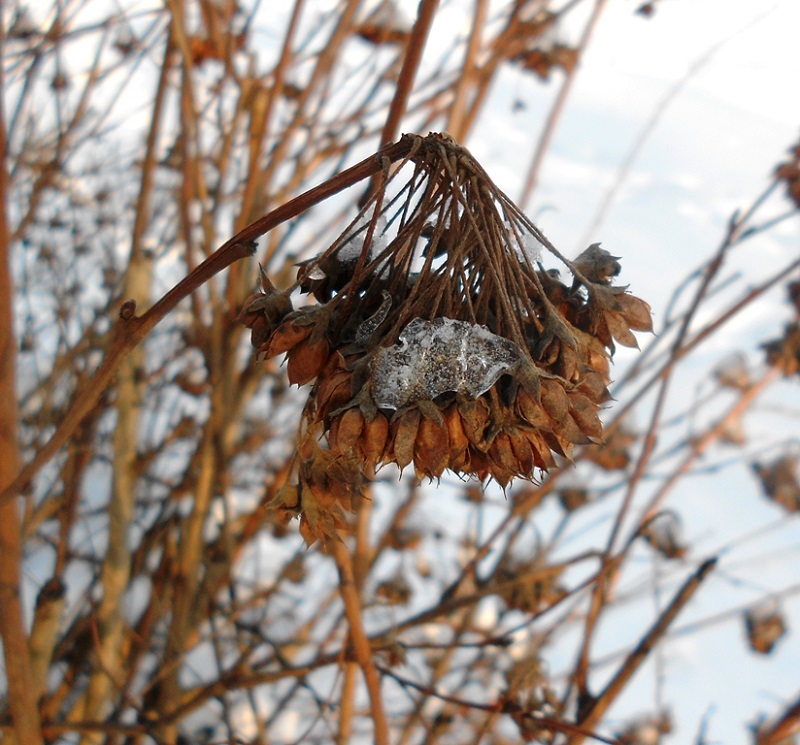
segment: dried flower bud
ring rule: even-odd
[[[766,464],[755,463],[752,468],[758,476],[766,496],[790,512],[800,511],[800,481],[798,477],[798,466],[797,459],[790,455],[785,455],[770,463]]]
[[[685,556],[687,549],[682,538],[682,526],[679,516],[671,511],[665,511],[657,514],[645,523],[640,530],[640,534],[644,537],[651,546],[666,558],[671,559],[679,559]]]
[[[777,643],[787,632],[786,623],[776,603],[768,602],[751,609],[746,612],[744,617],[747,636],[750,647],[756,652],[763,655],[771,653]]]
[[[601,247],[600,243],[592,244],[574,259],[572,263],[574,267],[584,278],[590,282],[609,284],[614,277],[618,276],[621,271],[621,266],[618,260],[621,257],[613,256]]]

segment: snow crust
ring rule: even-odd
[[[398,344],[390,348],[379,349],[372,365],[373,398],[378,407],[397,410],[420,400],[430,400],[443,393],[456,392],[475,399],[489,389],[501,375],[513,371],[523,358],[518,346],[509,340],[494,334],[484,327],[448,318],[437,318],[430,322],[417,318],[411,321],[401,333]]]

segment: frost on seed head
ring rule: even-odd
[[[337,252],[338,259],[344,266],[355,266],[362,251],[363,245],[372,219],[371,215],[365,215],[357,221]],[[371,260],[376,256],[383,252],[388,244],[386,233],[387,229],[387,221],[385,215],[378,215],[367,260]]]
[[[374,401],[379,408],[399,409],[421,400],[430,400],[446,392],[460,393],[470,398],[476,398],[489,389],[502,375],[514,371],[524,357],[518,346],[509,340],[492,333],[485,327],[443,317],[430,321],[414,318],[400,334],[399,343],[392,347],[379,349],[372,364],[372,384]]]
[[[511,242],[511,246],[518,261],[522,264],[528,264],[533,268],[542,260],[543,244],[531,233],[524,229],[516,230],[512,226],[507,220],[505,226],[507,227],[509,236],[513,236]]]

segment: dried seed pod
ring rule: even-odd
[[[506,472],[524,474],[530,474],[530,469],[524,470],[520,467],[519,461],[515,456],[513,451],[509,434],[505,432],[501,432],[495,436],[488,452],[494,463],[501,467],[502,470]]]
[[[376,597],[380,599],[387,605],[402,605],[408,602],[411,597],[411,588],[405,576],[402,572],[398,572],[392,578],[381,583],[376,587],[375,592]]]
[[[791,455],[785,455],[768,464],[755,463],[752,468],[758,476],[765,494],[772,500],[790,512],[800,511],[800,480],[798,476],[798,463],[796,458]]]
[[[334,425],[338,424],[335,430],[335,440],[330,442],[330,447],[333,452],[340,452],[346,455],[354,455],[357,444],[361,438],[365,424],[363,415],[357,407],[352,407],[343,412],[331,425],[331,435],[334,435]]]
[[[761,348],[765,350],[768,364],[781,370],[785,376],[790,376],[800,372],[800,323],[792,323],[785,326],[783,337],[762,344]]]
[[[652,312],[648,303],[641,299],[626,292],[619,292],[616,297],[616,301],[614,309],[624,320],[627,324],[628,328],[636,331],[653,332]]]
[[[609,401],[611,397],[603,377],[598,372],[590,371],[585,374],[577,386],[577,390],[586,396],[596,404],[601,404]]]
[[[452,404],[446,411],[444,415],[445,423],[447,427],[449,447],[448,458],[449,468],[454,471],[459,472],[465,470],[468,457],[469,440],[466,435],[463,428],[461,416],[457,404]]]
[[[513,456],[513,460],[517,468],[517,473],[525,478],[532,477],[535,466],[542,467],[536,463],[538,452],[532,448],[530,441],[523,432],[516,430],[513,435],[509,435],[509,442]]]
[[[541,385],[541,401],[542,407],[553,423],[556,431],[565,421],[569,415],[569,400],[563,385],[555,379],[544,379]]]
[[[398,197],[384,200],[376,191],[331,246],[299,265],[296,287],[318,302],[292,312],[287,293],[278,293],[264,276],[261,293],[247,302],[241,315],[262,358],[286,352],[289,381],[301,385],[316,379],[301,431],[309,436],[297,446],[304,463],[299,478],[310,503],[304,507],[303,535],[330,535],[341,527],[364,478],[383,463],[413,464],[418,474],[437,479],[446,468],[484,480],[492,477],[505,486],[513,477],[534,478],[535,470],[555,467],[555,454],[570,458],[573,446],[603,439],[598,407],[608,399],[609,365],[615,342],[635,346],[633,331],[652,330],[649,305],[610,283],[620,271],[619,259],[594,243],[572,263],[563,259],[529,220],[492,183],[470,154],[445,135],[410,136],[408,159],[388,176]],[[547,251],[574,273],[571,287],[540,262]],[[398,182],[412,171],[404,186]]]
[[[449,451],[450,447],[448,430],[442,417],[440,422],[435,419],[424,416],[420,420],[415,442],[414,457],[414,463],[418,474],[430,478],[439,478],[449,463]]]
[[[580,429],[592,442],[602,442],[603,427],[597,415],[597,406],[593,401],[583,394],[573,391],[568,395],[570,415]]]
[[[751,649],[756,652],[763,655],[770,654],[779,640],[787,633],[786,623],[776,603],[768,602],[747,611],[744,618],[747,636]]]
[[[287,355],[287,370],[290,383],[300,386],[309,382],[318,376],[323,369],[330,355],[330,348],[327,340],[322,339],[314,343],[309,339],[301,342],[290,349]]]
[[[542,431],[547,430],[551,430],[551,421],[544,409],[538,397],[534,398],[531,393],[523,388],[519,388],[515,400],[516,411],[523,420],[533,428]]]
[[[328,374],[322,373],[318,379],[313,393],[316,401],[316,421],[326,421],[330,414],[345,407],[352,397],[352,375],[348,370],[338,369]]]
[[[472,446],[482,449],[485,434],[489,421],[489,408],[485,399],[482,397],[478,399],[470,399],[462,398],[458,400],[458,409],[461,419],[461,426],[464,433]]]
[[[311,335],[313,328],[310,324],[299,323],[294,320],[286,320],[279,326],[275,330],[270,337],[265,349],[262,352],[262,358],[267,359],[290,350],[300,343],[304,341]]]
[[[577,487],[569,487],[561,489],[558,493],[559,500],[564,510],[570,512],[574,511],[589,503],[589,493],[585,488]]]
[[[745,357],[740,353],[735,353],[722,360],[715,368],[712,373],[714,377],[721,386],[744,392],[752,386],[751,374],[748,368]]]
[[[414,408],[398,416],[391,424],[389,440],[387,451],[388,460],[394,461],[402,470],[413,461],[415,444],[421,418],[419,410]]]
[[[554,450],[550,446],[543,431],[527,428],[521,428],[520,433],[528,441],[534,460],[534,465],[543,471],[547,471],[556,465],[553,455]],[[554,451],[562,455],[566,455],[559,446],[559,449]]]
[[[639,532],[652,547],[667,559],[681,559],[686,555],[687,549],[682,537],[682,526],[679,516],[670,510],[655,515],[642,526]]]
[[[618,260],[620,257],[614,256],[600,247],[601,243],[593,243],[571,262],[575,268],[588,282],[609,284],[614,277],[618,276],[621,270],[621,266]]]
[[[625,318],[620,314],[613,311],[604,311],[604,317],[605,325],[614,340],[625,346],[638,349],[638,342],[630,329],[630,327]],[[611,343],[606,346],[612,347]]]
[[[260,279],[262,290],[249,296],[245,301],[239,315],[239,321],[249,328],[251,321],[260,316],[266,316],[275,326],[293,310],[291,299],[288,294],[277,290],[262,267],[260,267]]]
[[[468,456],[467,460],[467,464],[464,472],[475,475],[481,481],[486,481],[492,474],[490,457],[485,453],[471,445],[467,451]]]
[[[624,470],[631,461],[631,447],[637,441],[638,436],[624,425],[620,424],[612,429],[610,433],[606,433],[606,438],[605,442],[587,447],[585,453],[585,458],[589,460],[605,470]]]
[[[389,423],[387,417],[378,411],[371,419],[365,421],[362,433],[360,446],[364,454],[366,471],[374,473],[378,465],[383,459],[389,435]]]
[[[543,607],[550,606],[564,595],[565,591],[559,582],[559,571],[546,566],[539,559],[532,562],[515,561],[497,571],[495,577],[500,586],[498,594],[505,602],[508,608],[530,613],[534,613]]]

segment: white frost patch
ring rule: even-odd
[[[521,262],[525,263],[523,256],[527,258],[531,266],[535,267],[537,263],[542,260],[542,252],[543,246],[533,235],[527,232],[521,233],[521,246],[515,247]]]
[[[379,348],[372,366],[373,397],[378,408],[398,409],[420,400],[430,400],[445,392],[461,393],[471,398],[476,398],[486,391],[505,373],[512,371],[522,361],[522,354],[518,346],[509,340],[492,333],[485,327],[447,318],[437,318],[430,322],[418,318],[412,320],[400,335],[400,342],[392,348]]]
[[[508,235],[512,237],[512,247],[517,260],[524,265],[530,264],[530,266],[535,268],[537,264],[542,261],[542,252],[544,247],[540,241],[532,234],[522,227],[514,228],[507,221],[505,225]]]
[[[336,253],[339,260],[345,266],[355,265],[362,251],[364,242],[368,233],[370,223],[372,219],[371,215],[365,215],[353,226],[352,235],[341,246]],[[381,214],[376,218],[368,259],[371,260],[385,250],[388,244],[386,233],[387,229],[387,219]]]

